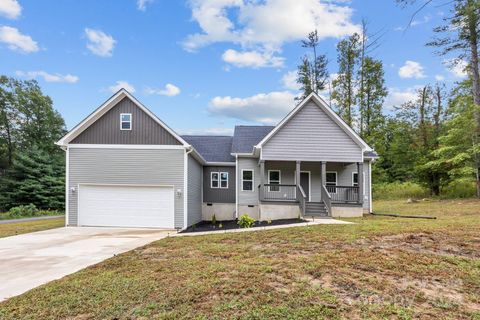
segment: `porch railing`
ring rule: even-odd
[[[296,185],[274,184],[266,184],[262,185],[259,185],[260,190],[259,194],[261,198],[260,199],[264,201],[297,201],[296,191],[297,187]]]
[[[321,190],[321,198],[323,202],[324,203],[329,216],[331,216],[331,210],[332,206],[331,202],[332,202],[331,196],[327,189],[328,188],[324,185],[322,185]]]
[[[305,216],[306,206],[306,195],[301,185],[297,185],[297,200],[300,204],[301,211],[302,213],[302,217]]]
[[[331,198],[332,203],[359,203],[359,187],[357,186],[326,186],[326,190],[330,194]]]

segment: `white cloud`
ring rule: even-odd
[[[26,35],[20,33],[18,29],[12,27],[6,26],[0,26],[0,42],[5,43],[10,50],[17,51],[24,53],[30,53],[38,51],[39,49],[37,42],[33,40],[30,36]]]
[[[192,19],[198,23],[201,32],[189,35],[182,44],[187,51],[193,51],[210,44],[218,42],[227,42],[240,45],[243,51],[256,51],[272,57],[281,50],[284,43],[304,39],[308,33],[317,28],[320,40],[328,38],[339,38],[360,31],[360,27],[351,21],[353,10],[349,7],[344,5],[345,1],[299,0],[294,1],[288,0],[271,0],[261,1],[239,0],[190,0],[190,5],[192,12]]]
[[[299,85],[301,84],[297,83],[297,71],[290,71],[283,75],[282,80],[283,87],[290,90],[299,90],[301,86]]]
[[[239,52],[232,49],[228,49],[223,53],[222,58],[225,62],[230,63],[237,67],[250,67],[254,68],[269,67],[282,67],[285,59],[281,57],[277,57],[270,53],[263,53],[256,51],[249,51]]]
[[[94,54],[103,57],[108,57],[112,56],[113,51],[116,41],[112,36],[106,34],[102,31],[88,28],[85,28],[85,33],[89,42],[87,44],[87,48]]]
[[[407,60],[403,66],[399,68],[399,69],[398,73],[401,78],[417,78],[415,79],[423,78],[425,77],[424,70],[423,66],[419,63],[414,61]]]
[[[18,2],[17,0],[0,0],[0,15],[10,19],[17,19],[21,14],[22,8]]]
[[[419,25],[427,23],[431,20],[431,16],[427,15],[425,16],[422,17],[424,18],[413,20],[410,25],[410,26],[414,27]]]
[[[417,96],[417,91],[418,87],[408,87],[410,88],[402,89],[404,90],[397,88],[390,88],[388,89],[389,93],[385,100],[384,106],[388,109],[392,110],[394,106],[399,107],[403,104],[409,101],[415,100]]]
[[[292,110],[295,105],[294,100],[295,96],[293,93],[286,91],[280,92],[261,93],[248,97],[242,98],[226,96],[222,97],[217,96],[211,99],[208,111],[214,115],[234,118],[247,121],[251,121],[266,124],[274,124],[284,117],[288,112]]]
[[[141,11],[145,11],[146,9],[147,4],[153,3],[153,0],[137,0],[137,9]]]
[[[172,84],[168,83],[167,83],[164,88],[159,89],[147,87],[145,90],[146,95],[147,94],[156,94],[171,97],[178,95],[181,91],[180,88]]]
[[[445,80],[445,77],[442,75],[437,74],[436,76],[435,74],[435,80],[437,81],[441,81]]]
[[[219,128],[215,127],[213,128],[192,129],[178,129],[175,131],[179,133],[182,135],[233,135],[233,128]]]
[[[124,89],[131,93],[134,93],[135,91],[135,90],[134,86],[129,83],[128,82],[123,80],[118,80],[120,81],[116,81],[115,85],[110,86],[108,89],[110,92],[115,93],[121,89],[123,88]]]
[[[444,60],[443,64],[446,64],[450,73],[457,78],[463,78],[467,76],[468,75],[467,71],[468,63],[464,60],[454,59],[450,59],[448,60]]]
[[[80,79],[78,78],[80,77],[69,74],[64,75],[57,73],[54,74],[48,73],[44,71],[30,71],[26,72],[22,71],[16,71],[16,75],[20,77],[24,77],[30,79],[43,78],[44,81],[49,82],[56,82],[75,83]]]

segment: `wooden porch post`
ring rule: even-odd
[[[364,194],[363,185],[363,163],[359,162],[357,162],[357,174],[358,180],[357,178],[358,184],[358,198],[359,196],[358,202],[359,204],[363,204],[363,192]]]
[[[264,199],[264,188],[265,170],[265,162],[264,160],[260,160],[260,185],[259,196],[261,201],[265,200]]]
[[[327,162],[323,161],[321,163],[321,185],[324,186],[326,185],[326,163]],[[321,200],[323,200],[322,198]]]
[[[299,186],[300,184],[300,179],[301,165],[301,161],[296,161],[296,169],[295,173],[296,177],[295,176],[296,180],[294,181],[296,181],[296,185]]]

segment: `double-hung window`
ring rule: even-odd
[[[268,177],[269,191],[279,192],[280,190],[280,186],[271,186],[274,185],[280,185],[281,181],[281,171],[279,170],[269,170],[268,173]]]
[[[131,130],[132,126],[132,114],[128,113],[123,113],[121,114],[120,115],[120,130]]]
[[[328,172],[327,170],[326,175],[326,187],[329,193],[336,193],[337,179],[337,172]]]
[[[227,189],[229,184],[228,180],[229,174],[228,176],[228,172],[211,172],[211,188],[218,188]]]
[[[242,191],[253,191],[254,178],[254,174],[253,170],[242,170]]]
[[[352,186],[358,187],[358,173],[356,172],[355,171],[352,175]]]

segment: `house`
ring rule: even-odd
[[[168,228],[183,229],[202,220],[210,220],[214,214],[217,220],[232,220],[245,213],[258,220],[286,219],[302,216],[337,217],[356,217],[372,210],[371,189],[371,163],[378,156],[317,94],[311,94],[291,111],[277,126],[236,126],[233,136],[181,136],[170,128],[123,88],[109,99],[56,143],[66,151],[66,224],[70,226],[104,226]]]

